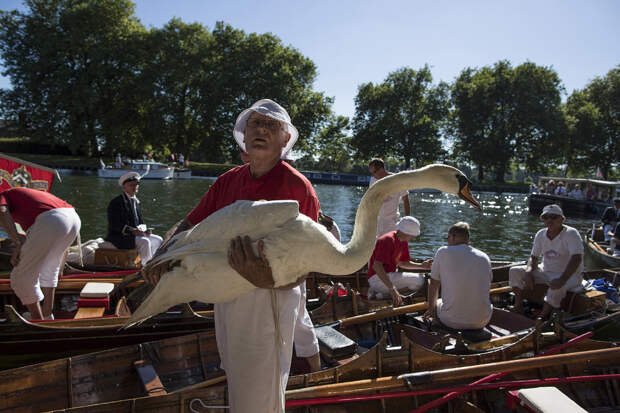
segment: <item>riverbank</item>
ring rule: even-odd
[[[99,159],[88,158],[79,156],[18,153],[6,153],[9,155],[52,168],[80,171],[91,171],[95,173],[100,167]],[[301,171],[312,183],[321,184],[356,186],[367,186],[370,180],[369,176],[340,173],[329,173],[314,171]],[[529,185],[518,183],[474,183],[473,190],[480,192],[515,193],[528,193]],[[199,162],[190,162],[190,167],[193,176],[208,177],[215,177],[239,165]],[[100,159],[106,164],[114,164],[114,159],[104,157]]]

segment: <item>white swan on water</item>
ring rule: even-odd
[[[299,212],[297,201],[239,201],[217,211],[194,227],[177,235],[171,240],[167,251],[150,262],[147,267],[166,261],[180,262],[164,275],[154,289],[127,322],[128,326],[162,312],[177,304],[193,301],[216,303],[230,301],[256,288],[228,265],[227,253],[232,238],[241,235],[248,235],[252,240],[256,254],[258,240],[263,240],[265,254],[271,267],[276,287],[290,284],[308,272],[317,272],[336,275],[352,273],[368,262],[374,247],[378,213],[385,198],[400,191],[419,188],[432,188],[456,195],[477,208],[481,207],[470,192],[471,183],[462,172],[450,166],[435,164],[411,171],[400,172],[381,179],[364,194],[357,211],[353,234],[349,243],[343,246],[322,226]]]

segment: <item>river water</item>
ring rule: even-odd
[[[483,206],[483,211],[478,211],[454,196],[441,193],[410,193],[412,212],[421,222],[421,234],[410,246],[412,257],[431,258],[438,247],[445,245],[448,227],[458,221],[467,221],[472,227],[471,244],[487,253],[492,260],[518,261],[527,259],[531,250],[533,237],[542,224],[538,218],[528,214],[526,194],[500,193],[473,193]],[[156,234],[162,235],[193,208],[213,182],[208,179],[162,181],[156,180],[143,180],[140,186],[138,197],[142,203],[143,213],[147,226],[153,227]],[[82,241],[105,236],[107,229],[106,209],[109,201],[121,192],[115,179],[104,179],[89,175],[61,174],[62,182],[54,182],[52,193],[74,205],[82,220]],[[315,188],[324,213],[334,218],[341,230],[343,243],[347,242],[352,235],[356,209],[366,188],[361,187],[316,184]],[[593,220],[568,218],[566,224],[575,227],[582,233],[592,227]],[[590,263],[586,260],[586,266],[591,267]]]

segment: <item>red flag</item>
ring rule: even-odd
[[[601,168],[597,168],[597,177],[602,179],[605,180],[605,178],[600,169]]]
[[[39,165],[0,153],[0,191],[14,187],[27,187],[50,192],[55,175],[59,176],[56,170]]]

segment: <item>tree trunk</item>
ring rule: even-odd
[[[478,165],[478,181],[481,182],[483,181],[484,177],[484,167],[482,165]]]

